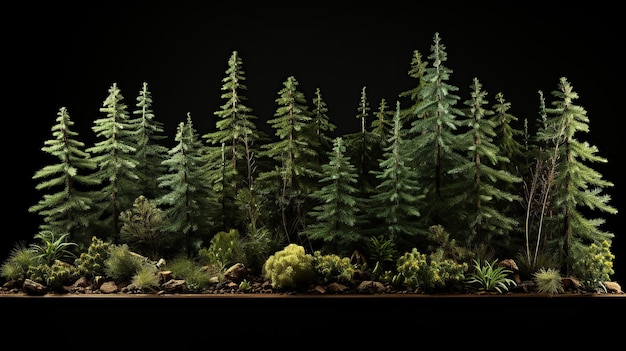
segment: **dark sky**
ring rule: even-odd
[[[393,107],[399,93],[412,88],[415,82],[407,75],[414,49],[428,57],[435,33],[439,34],[449,56],[445,65],[453,71],[449,83],[458,87],[461,100],[469,98],[469,86],[474,76],[480,80],[490,99],[500,91],[512,105],[511,112],[520,119],[534,120],[538,113],[538,90],[548,94],[557,88],[560,77],[568,77],[590,119],[590,133],[580,137],[599,147],[599,154],[609,160],[608,164],[593,166],[616,185],[608,191],[620,214],[607,217],[607,228],[616,234],[614,246],[618,276],[626,256],[624,233],[624,177],[618,172],[624,160],[620,113],[624,95],[624,39],[618,30],[618,8],[575,8],[556,10],[523,6],[513,7],[406,5],[393,7],[379,4],[315,8],[316,4],[246,8],[236,3],[230,8],[214,8],[202,2],[181,2],[165,5],[139,1],[110,1],[87,8],[64,5],[18,5],[12,25],[3,24],[5,70],[3,119],[11,123],[2,141],[5,151],[5,179],[9,179],[8,219],[12,221],[1,242],[0,258],[19,240],[30,240],[36,232],[38,217],[27,213],[27,208],[40,200],[32,176],[43,164],[42,143],[49,138],[59,107],[66,106],[77,130],[86,141],[93,137],[91,127],[112,83],[117,83],[131,108],[143,82],[148,82],[153,98],[156,117],[165,123],[166,133],[173,138],[176,126],[190,112],[197,129],[203,134],[215,125],[213,112],[220,109],[222,80],[232,51],[239,51],[247,81],[247,103],[262,124],[274,114],[277,94],[288,76],[295,76],[309,102],[318,87],[340,132],[358,131],[357,110],[362,87],[366,87],[370,106],[374,111],[383,97]]]

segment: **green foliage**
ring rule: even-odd
[[[211,239],[209,248],[203,248],[199,250],[199,258],[201,263],[212,264],[222,267],[227,267],[236,263],[240,263],[247,264],[243,241],[239,232],[236,228],[229,231],[220,231]]]
[[[538,271],[533,274],[533,280],[536,285],[537,292],[542,293],[553,295],[565,292],[562,283],[562,278],[558,270],[551,268],[546,269],[541,267]]]
[[[180,256],[170,260],[169,260],[165,266],[178,279],[184,279],[187,287],[187,290],[191,292],[200,292],[211,284],[221,282],[223,279],[223,272],[222,268],[215,265],[208,265],[202,266],[200,265],[190,258],[184,256]]]
[[[274,252],[276,248],[281,246],[280,240],[274,236],[272,236],[272,232],[267,227],[255,228],[249,225],[247,234],[244,238],[243,245],[243,249],[247,264],[246,263],[247,268],[255,272],[261,272],[264,264],[268,257]]]
[[[610,276],[614,273],[613,266],[613,262],[615,255],[611,253],[609,241],[603,240],[600,244],[593,243],[586,247],[582,247],[578,250],[572,250],[575,254],[572,267],[572,275],[578,278],[586,289],[594,291],[601,290],[607,292],[604,283],[610,280]]]
[[[34,281],[44,285],[50,290],[55,291],[61,291],[63,286],[72,284],[78,276],[78,272],[75,266],[62,261],[57,260],[51,265],[42,264],[38,265],[30,266],[27,272],[28,278]]]
[[[515,261],[518,267],[518,272],[522,280],[532,279],[534,273],[542,269],[548,270],[553,269],[558,271],[559,265],[556,255],[551,251],[547,249],[544,249],[539,251],[534,259],[528,257],[527,253],[524,251],[520,251],[517,253]]]
[[[415,247],[409,252],[407,252],[398,258],[396,270],[401,277],[402,283],[409,288],[415,289],[424,285],[424,278],[427,274],[428,264],[427,259],[427,255],[419,252]]]
[[[92,241],[86,252],[82,252],[78,258],[76,259],[74,263],[80,274],[90,277],[103,276],[105,275],[105,263],[109,256],[112,245],[110,242],[106,242],[96,236],[92,236]]]
[[[458,263],[451,259],[444,257],[443,251],[438,251],[429,255],[421,253],[414,247],[412,251],[404,253],[398,260],[396,269],[400,277],[393,280],[399,282],[412,289],[420,289],[423,291],[432,291],[450,288],[456,283],[462,281],[465,277],[464,273],[467,271],[467,263]]]
[[[516,285],[515,281],[508,277],[513,271],[497,265],[497,260],[480,262],[477,260],[473,260],[474,266],[473,265],[474,270],[470,272],[465,282],[470,285],[476,285],[480,291],[504,293],[508,292],[509,288]]]
[[[320,251],[314,251],[312,265],[315,273],[322,282],[322,283],[327,284],[332,282],[347,283],[351,282],[355,270],[348,257],[341,257],[335,254],[322,255]]]
[[[33,237],[39,241],[31,244],[31,249],[35,252],[38,259],[45,265],[52,265],[57,260],[69,263],[74,261],[77,255],[70,249],[79,247],[77,243],[71,242],[66,242],[69,237],[69,233],[58,235],[51,231],[47,230],[42,230]]]
[[[248,292],[253,288],[247,279],[243,279],[240,283],[238,287],[238,290],[244,292]]]
[[[122,225],[120,232],[120,241],[129,245],[129,247],[137,252],[145,255],[154,260],[160,258],[162,246],[166,239],[165,234],[162,230],[164,221],[164,215],[161,209],[157,208],[155,204],[142,195],[135,199],[132,209],[126,210],[120,214],[120,221]]]
[[[158,272],[156,266],[150,265],[142,265],[140,268],[132,278],[131,283],[135,288],[145,291],[151,291],[159,287],[160,282]]]
[[[263,274],[265,278],[270,280],[273,288],[299,288],[313,282],[315,275],[313,267],[313,256],[305,253],[304,247],[293,243],[288,245],[282,250],[277,252],[269,257],[265,263],[263,269]]]
[[[30,266],[34,266],[40,264],[40,260],[37,253],[32,249],[26,246],[26,244],[22,242],[17,242],[14,246],[12,250],[10,251],[9,256],[0,267],[0,276],[9,280],[23,281],[27,277],[27,273]]]
[[[391,268],[390,265],[396,262],[398,252],[396,249],[395,242],[391,239],[385,239],[382,235],[370,237],[370,240],[366,244],[366,251],[370,259],[376,262],[373,273],[377,274],[378,272],[387,270]]]
[[[105,275],[117,281],[125,282],[124,281],[130,282],[135,274],[140,270],[145,263],[145,259],[142,257],[130,251],[127,244],[123,244],[119,245],[115,245],[111,246],[109,256],[104,263],[104,267]]]

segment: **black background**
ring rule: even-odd
[[[22,4],[4,14],[8,21],[3,21],[3,54],[5,73],[3,100],[3,155],[5,228],[0,239],[0,256],[3,260],[17,240],[32,240],[40,219],[26,210],[43,196],[34,189],[33,174],[50,160],[40,149],[50,136],[60,106],[66,106],[80,138],[89,144],[94,138],[91,128],[112,83],[117,83],[131,110],[144,81],[152,93],[156,118],[164,122],[167,135],[173,140],[176,126],[189,112],[200,134],[215,126],[214,111],[220,110],[222,81],[232,51],[239,51],[247,80],[246,103],[258,117],[260,129],[273,116],[277,94],[286,78],[293,75],[310,102],[316,87],[320,89],[338,133],[358,131],[359,125],[356,115],[362,87],[366,87],[371,109],[375,110],[383,97],[393,107],[399,93],[413,88],[415,81],[407,75],[414,49],[419,51],[426,60],[437,31],[449,55],[445,66],[453,70],[449,83],[458,87],[461,101],[468,99],[471,80],[477,76],[491,100],[500,91],[512,105],[510,112],[520,119],[538,117],[539,89],[550,99],[562,76],[568,79],[580,97],[577,103],[586,109],[591,132],[576,137],[591,142],[609,162],[592,166],[616,186],[605,190],[620,213],[606,216],[605,229],[615,234],[612,250],[616,256],[614,280],[622,280],[626,258],[626,239],[622,237],[624,202],[622,102],[626,92],[623,85],[624,40],[618,29],[618,9],[604,6],[567,9],[519,6],[424,5],[417,3],[325,6],[314,3],[295,3],[247,7],[238,3],[215,6],[199,2],[169,2],[111,1],[82,7],[68,4]]]

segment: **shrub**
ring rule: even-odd
[[[327,284],[333,282],[347,283],[351,282],[355,270],[350,261],[350,258],[346,257],[341,257],[335,254],[322,255],[320,251],[315,251],[313,257],[312,266],[313,264],[313,269],[317,277],[319,277],[322,283]]]
[[[398,259],[397,271],[400,276],[393,279],[396,283],[401,283],[412,289],[418,288],[424,291],[430,291],[448,288],[458,282],[462,282],[465,277],[464,273],[467,269],[467,263],[457,263],[453,259],[445,258],[443,250],[437,250],[429,256],[421,253],[414,247],[411,252],[406,253]]]
[[[271,283],[274,288],[297,288],[311,283],[315,275],[312,263],[313,259],[312,255],[306,253],[302,246],[293,243],[288,245],[282,250],[277,252],[268,258],[263,267],[263,274],[266,279],[270,279]]]
[[[551,268],[546,269],[542,267],[538,271],[533,274],[533,280],[536,285],[536,292],[543,293],[554,295],[565,292],[562,283],[562,278],[558,270]]]
[[[209,247],[200,249],[199,254],[201,263],[208,264],[216,264],[222,267],[226,267],[238,263],[247,264],[241,236],[238,230],[232,229],[229,231],[220,231],[211,239]]]
[[[21,242],[17,242],[9,254],[9,256],[0,267],[0,276],[8,280],[22,281],[27,277],[27,273],[30,266],[38,265],[39,261],[37,253],[33,250],[27,247],[25,243]]]
[[[79,273],[88,277],[105,276],[105,261],[108,259],[112,245],[110,242],[106,242],[93,235],[91,243],[86,252],[81,253],[74,263],[77,268]]]
[[[69,235],[69,233],[58,235],[53,232],[48,230],[44,230],[36,234],[34,238],[38,240],[30,246],[35,251],[42,264],[49,265],[54,264],[55,260],[58,260],[69,263],[74,261],[76,257],[74,252],[72,252],[71,248],[77,248],[78,244],[71,242],[67,242]]]
[[[610,250],[610,243],[605,240],[599,244],[593,243],[586,247],[580,247],[576,250],[572,250],[574,257],[574,262],[572,266],[572,273],[575,277],[579,278],[584,287],[588,290],[595,291],[600,291],[607,292],[604,283],[610,280],[610,276],[614,273],[613,266],[613,260],[615,257]]]
[[[184,279],[188,291],[193,292],[200,292],[208,287],[210,284],[222,281],[223,279],[223,271],[214,264],[209,264],[205,266],[200,265],[188,257],[180,256],[168,261],[164,267],[171,271],[175,278],[180,279]]]
[[[116,281],[126,281],[130,282],[135,274],[141,269],[145,261],[145,259],[138,255],[131,252],[127,244],[120,245],[113,245],[110,250],[110,255],[105,261],[105,275]]]
[[[481,264],[478,260],[473,260],[474,264],[474,271],[469,276],[465,283],[472,285],[477,285],[479,290],[489,292],[493,292],[504,293],[508,291],[510,287],[516,285],[515,281],[507,277],[514,272],[501,266],[497,266],[497,260],[491,261],[493,262],[485,261]]]
[[[156,266],[148,265],[142,265],[142,266],[136,274],[132,278],[131,282],[134,287],[141,290],[145,291],[149,291],[159,287],[160,284],[158,272]]]

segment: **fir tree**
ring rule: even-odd
[[[138,162],[135,156],[137,146],[133,142],[136,130],[136,124],[130,121],[124,99],[116,83],[113,83],[100,111],[106,116],[95,120],[92,129],[101,140],[85,151],[92,154],[93,160],[97,163],[98,169],[92,176],[102,187],[93,194],[97,212],[96,217],[99,219],[104,231],[108,230],[110,234],[101,233],[112,241],[116,241],[120,230],[119,215],[122,211],[131,208],[139,192],[139,177],[135,172]]]
[[[202,136],[213,150],[209,156],[215,160],[215,156],[224,151],[224,156],[228,161],[222,164],[224,168],[219,171],[221,175],[221,200],[224,231],[234,228],[243,231],[241,225],[244,221],[240,207],[246,205],[237,202],[237,193],[241,188],[254,189],[253,183],[256,171],[255,157],[257,141],[265,139],[264,134],[258,130],[255,122],[257,118],[253,113],[252,109],[245,104],[247,98],[243,93],[248,89],[244,83],[246,78],[242,60],[237,51],[233,51],[229,59],[226,75],[222,80],[222,93],[221,97],[224,101],[220,110],[213,112],[218,118],[215,125],[216,130]],[[214,175],[209,177],[216,179]]]
[[[564,274],[569,274],[574,259],[580,258],[585,247],[591,244],[602,245],[603,241],[611,242],[615,234],[602,230],[605,218],[588,218],[589,213],[601,213],[616,214],[617,210],[609,204],[611,197],[604,193],[605,189],[614,186],[611,182],[604,179],[599,172],[590,167],[590,163],[606,163],[607,159],[598,155],[598,148],[585,141],[581,142],[577,138],[578,133],[589,133],[589,120],[586,110],[575,102],[579,97],[568,80],[562,76],[557,90],[552,91],[552,107],[545,110],[546,120],[545,127],[537,132],[537,142],[559,140],[559,144],[556,172],[552,183],[551,218],[554,230],[549,231],[551,239],[560,244],[562,268]],[[555,147],[548,144],[545,149],[548,154]]]
[[[328,113],[327,103],[322,99],[321,90],[317,87],[313,100],[313,110],[311,123],[308,125],[313,129],[311,133],[315,135],[315,143],[313,146],[317,149],[316,153],[318,158],[317,162],[320,166],[328,162],[327,155],[332,150],[333,139],[328,135],[336,129],[336,125],[331,122]]]
[[[279,213],[278,227],[286,235],[286,239],[290,242],[303,227],[305,214],[300,210],[309,193],[305,186],[308,182],[304,178],[314,179],[318,175],[311,167],[311,158],[315,156],[315,151],[309,148],[309,143],[301,133],[311,121],[311,117],[304,94],[298,90],[299,82],[292,75],[285,80],[276,100],[278,105],[273,119],[266,121],[275,131],[276,141],[264,145],[264,156],[274,161],[275,168],[258,175],[261,178],[268,181],[264,183],[271,192],[268,196],[275,198]]]
[[[323,251],[344,256],[349,255],[354,246],[361,238],[355,227],[358,213],[358,190],[355,186],[358,180],[355,167],[350,162],[350,158],[345,155],[345,148],[342,137],[336,137],[333,143],[333,149],[329,154],[329,163],[322,166],[322,172],[325,176],[319,180],[322,186],[319,190],[312,194],[312,198],[317,199],[320,205],[314,207],[310,214],[314,219],[313,223],[307,226],[303,233],[312,241],[322,241]]]
[[[56,124],[51,128],[54,139],[46,140],[41,150],[57,158],[59,163],[46,165],[34,174],[33,179],[42,181],[36,186],[37,190],[51,190],[57,192],[45,194],[39,202],[29,208],[29,212],[39,214],[43,219],[43,223],[38,227],[43,231],[49,231],[59,234],[69,233],[73,242],[82,243],[88,243],[91,237],[86,237],[83,229],[88,227],[91,219],[89,214],[92,204],[92,198],[85,193],[85,188],[98,183],[86,173],[95,169],[96,165],[88,153],[84,151],[85,144],[77,139],[78,133],[73,130],[74,123],[71,119],[66,107],[61,107],[57,113]]]
[[[423,60],[421,54],[418,50],[414,50],[408,74],[412,78],[417,80],[416,86],[406,91],[401,92],[399,95],[400,98],[408,98],[410,102],[410,106],[402,110],[402,114],[401,118],[403,126],[403,130],[406,130],[406,138],[411,139],[416,136],[409,134],[409,132],[414,120],[424,117],[423,115],[419,115],[415,112],[421,110],[421,105],[425,102],[424,97],[421,92],[427,83],[424,78],[426,67],[428,66],[428,62]]]
[[[393,129],[387,132],[387,140],[388,146],[384,148],[384,158],[379,160],[381,171],[373,171],[379,181],[376,187],[376,191],[371,198],[371,205],[368,211],[369,215],[383,220],[386,231],[382,236],[400,246],[410,249],[416,246],[415,237],[419,232],[420,225],[417,220],[420,216],[419,209],[419,203],[424,197],[420,190],[415,169],[410,166],[410,155],[407,151],[406,144],[402,137],[402,122],[400,116],[400,105],[399,100],[396,104],[396,113],[393,119]]]
[[[138,117],[138,132],[136,136],[137,144],[137,150],[135,156],[138,162],[136,169],[136,173],[141,180],[140,184],[141,188],[140,193],[148,199],[156,199],[160,197],[161,193],[158,187],[157,178],[166,172],[166,168],[162,165],[162,161],[167,157],[167,147],[161,143],[168,137],[164,134],[164,130],[162,122],[156,120],[152,108],[152,95],[148,88],[148,84],[144,82],[137,98],[136,108],[132,113]]]
[[[502,203],[510,203],[521,200],[520,196],[507,192],[503,184],[520,183],[522,179],[500,168],[502,164],[506,164],[511,161],[501,154],[499,149],[493,142],[496,126],[495,113],[487,108],[487,95],[478,79],[474,77],[471,89],[471,98],[465,101],[466,108],[463,122],[468,128],[466,132],[457,136],[458,140],[458,147],[463,147],[459,151],[467,154],[466,160],[447,172],[461,175],[456,182],[449,185],[449,191],[454,194],[449,200],[450,204],[456,208],[460,208],[466,223],[458,229],[469,228],[469,232],[465,230],[465,245],[477,247],[481,245],[494,246],[498,249],[509,246],[509,234],[518,224],[517,220],[507,216],[501,211]]]
[[[447,223],[454,219],[453,214],[444,219],[442,215],[452,208],[445,201],[449,194],[442,194],[442,189],[446,182],[453,182],[453,177],[448,176],[448,172],[457,162],[454,150],[456,141],[456,133],[459,123],[456,116],[462,116],[463,112],[455,107],[460,97],[452,93],[459,89],[448,83],[452,70],[446,67],[447,55],[446,49],[440,39],[439,34],[435,33],[434,40],[429,57],[432,66],[424,68],[424,84],[419,91],[419,95],[416,99],[413,114],[419,118],[413,119],[409,133],[413,137],[409,140],[415,148],[414,154],[417,168],[420,172],[420,185],[427,195],[425,202],[430,207],[425,211],[421,211],[422,217],[427,222],[425,226]]]
[[[164,195],[156,202],[163,207],[166,220],[163,229],[168,232],[175,238],[171,241],[182,243],[183,250],[190,258],[205,243],[210,242],[209,229],[214,213],[214,205],[210,201],[210,188],[205,180],[203,166],[203,145],[192,122],[190,113],[188,112],[186,122],[179,122],[175,139],[178,143],[168,151],[169,158],[163,161],[163,165],[168,166],[168,173],[158,177],[159,186],[165,189]]]

